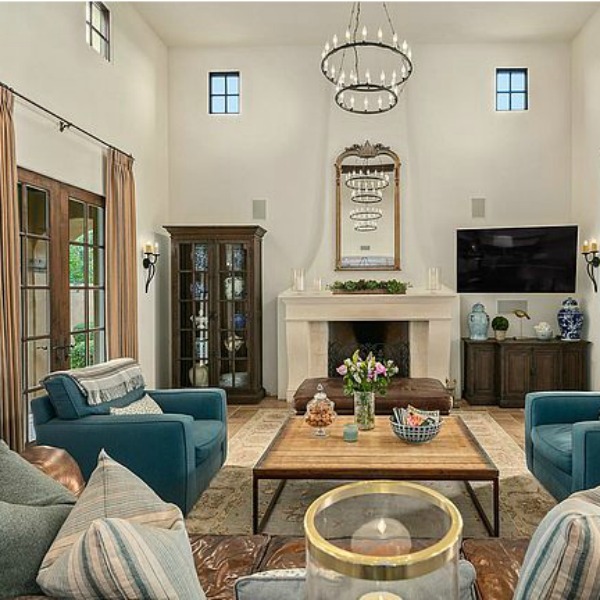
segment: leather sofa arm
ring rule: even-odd
[[[183,414],[192,416],[196,420],[218,420],[226,423],[227,417],[227,404],[225,391],[218,388],[202,388],[200,389],[147,390],[148,394],[156,401],[164,412],[170,414]]]
[[[66,450],[49,446],[28,446],[21,454],[21,456],[44,473],[54,479],[65,487],[77,497],[81,494],[85,486],[85,482],[80,469],[76,462]]]

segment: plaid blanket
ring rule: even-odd
[[[86,397],[88,405],[98,405],[122,397],[127,393],[145,386],[145,382],[139,364],[130,358],[120,358],[84,368],[53,372],[42,380],[41,384],[58,375],[65,375],[71,378]]]

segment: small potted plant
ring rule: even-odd
[[[509,323],[508,319],[502,316],[496,316],[492,321],[491,326],[495,333],[496,340],[501,341],[505,340],[506,336],[506,332],[509,327]]]

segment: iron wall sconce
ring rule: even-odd
[[[582,247],[582,254],[586,262],[586,271],[588,276],[592,282],[595,294],[598,292],[598,283],[595,276],[595,271],[600,265],[599,249],[596,239],[592,239],[591,241],[585,240]]]
[[[156,273],[156,265],[159,255],[160,257],[158,243],[152,244],[150,241],[145,243],[143,253],[144,253],[143,268],[147,270],[145,286],[145,292],[148,293],[150,284],[154,278]]]

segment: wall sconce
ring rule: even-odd
[[[588,244],[588,240],[584,240],[582,248],[582,254],[586,262],[586,269],[588,276],[592,282],[594,288],[594,292],[598,293],[598,284],[594,272],[600,265],[600,258],[598,255],[599,251],[598,244],[596,239],[592,239]]]
[[[145,292],[148,293],[149,287],[151,282],[155,276],[156,272],[156,265],[159,255],[159,247],[158,243],[153,244],[150,242],[146,242],[143,251],[144,255],[143,264],[143,268],[147,270],[145,288]]]

